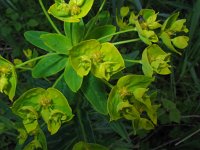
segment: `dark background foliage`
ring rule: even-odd
[[[111,21],[115,24],[116,9],[124,5],[130,6],[136,11],[142,8],[151,8],[160,13],[160,17],[165,18],[174,12],[180,11],[180,18],[187,18],[187,26],[190,30],[189,34],[190,40],[189,45],[184,51],[181,57],[174,54],[172,59],[174,67],[172,69],[172,74],[165,77],[158,76],[155,87],[158,91],[158,101],[163,104],[159,111],[158,127],[150,132],[142,132],[135,136],[132,133],[132,128],[129,122],[122,121],[117,123],[114,122],[110,123],[108,118],[99,114],[93,110],[86,100],[74,106],[81,108],[79,109],[73,108],[74,111],[78,110],[80,115],[71,122],[63,126],[57,134],[50,136],[46,129],[43,129],[46,134],[49,149],[66,150],[70,149],[78,141],[85,139],[89,142],[102,144],[114,150],[151,149],[156,150],[163,149],[200,149],[200,68],[199,64],[200,60],[200,13],[199,8],[200,4],[200,0],[124,0],[120,1],[116,0],[107,0],[104,10],[109,10],[111,17]],[[37,0],[0,0],[0,54],[11,61],[15,58],[24,59],[23,50],[29,48],[34,49],[34,47],[24,40],[23,33],[29,30],[36,30],[54,32],[49,24],[42,11]],[[19,73],[19,85],[17,91],[17,97],[29,88],[38,86],[47,87],[51,84],[51,80],[38,80],[32,78],[29,72],[24,73]],[[0,149],[14,149],[17,139],[18,133],[9,126],[10,121],[5,131],[0,121]],[[17,118],[10,111],[8,107],[10,104],[5,97],[1,93],[0,98],[0,114],[12,121]],[[93,8],[85,19],[85,21],[89,20],[96,13],[101,2],[96,0]],[[121,50],[125,49],[125,53],[133,47],[136,49],[142,48],[138,45],[133,44],[127,48],[126,45],[119,46]],[[69,103],[77,103],[78,99],[81,95],[71,94],[66,97],[73,100]],[[47,9],[54,0],[43,0]],[[62,81],[57,87],[66,93],[69,89],[63,89]],[[62,23],[56,20],[54,20],[60,29],[62,30]],[[175,107],[180,111],[181,117],[178,112],[171,111]],[[124,39],[130,35],[126,34],[118,38]],[[175,123],[179,117],[180,117],[180,123]],[[166,100],[171,101],[166,104]],[[40,55],[41,51],[37,50]]]

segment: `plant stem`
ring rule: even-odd
[[[17,67],[18,69],[27,70],[32,70],[32,68],[22,67]]]
[[[141,60],[134,60],[124,59],[125,62],[129,62],[142,64]]]
[[[57,79],[52,86],[52,88],[56,88],[55,87],[62,78],[64,75],[64,73],[62,73],[59,77],[58,79],[57,77]]]
[[[99,14],[103,8],[105,4],[106,0],[104,0],[99,9],[96,16],[99,15]]]
[[[81,102],[81,98],[78,99],[77,110],[77,118],[80,125],[81,130],[83,137],[83,139],[86,143],[87,141],[87,136],[85,131],[83,121],[82,123],[81,110],[81,106],[80,108]]]
[[[103,79],[102,80],[106,85],[112,89],[113,87],[114,86],[107,81]]]
[[[134,29],[127,29],[129,30],[125,30],[113,33],[105,36],[98,39],[97,40],[99,41],[103,39],[105,39],[114,35],[117,35],[128,32],[137,31]]]
[[[94,18],[94,19],[88,29],[84,37],[85,38],[86,38],[92,29],[94,25],[98,18],[99,13],[100,13],[103,8],[104,4],[105,4],[106,0],[104,0],[99,9],[95,17]]]
[[[49,22],[57,33],[60,34],[62,33],[58,30],[58,29],[54,23],[51,19],[45,8],[43,3],[42,0],[39,0],[40,5],[45,15]]]
[[[37,57],[24,62],[20,64],[15,66],[16,70],[17,68],[21,68],[21,66],[23,66],[29,63],[43,58],[47,56],[54,55],[59,55],[56,53],[48,53],[48,54]]]
[[[191,138],[191,137],[199,132],[200,132],[200,129],[197,130],[186,137],[181,140],[174,145],[177,146],[188,139]]]
[[[140,41],[140,38],[136,38],[136,39],[127,40],[123,41],[118,41],[120,42],[111,43],[114,45],[119,45],[133,42]]]

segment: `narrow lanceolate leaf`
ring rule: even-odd
[[[89,76],[83,84],[82,89],[83,92],[85,96],[95,110],[100,113],[106,115],[108,113],[107,110],[106,106],[107,104],[107,97],[104,85],[101,81],[93,76]]]
[[[65,81],[70,89],[74,92],[77,92],[80,88],[82,84],[83,78],[84,77],[79,76],[75,70],[73,68],[69,60],[66,65],[64,73],[64,77]]]
[[[49,56],[47,55],[46,57],[41,59],[36,65],[33,69],[32,71],[32,75],[34,78],[47,77],[53,75],[57,73],[63,69],[64,69],[65,66],[67,62],[67,57],[64,55],[49,55]]]
[[[49,34],[48,32],[40,31],[28,31],[24,33],[25,39],[32,44],[37,47],[47,51],[50,52],[54,51],[54,50],[45,45],[45,44],[41,38],[39,37],[43,35]]]
[[[85,33],[85,28],[83,20],[82,20],[79,22],[71,24],[71,40],[73,45],[76,45],[82,41]]]
[[[109,149],[103,146],[98,144],[91,143],[81,142],[83,141],[79,142],[74,145],[72,150],[107,150]]]
[[[69,53],[69,49],[72,47],[71,42],[69,38],[63,35],[58,34],[54,33],[48,33],[50,34],[41,35],[40,37],[45,45],[57,53],[63,54],[67,54]]]

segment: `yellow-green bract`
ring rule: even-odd
[[[12,100],[15,95],[16,88],[17,82],[17,75],[14,67],[12,63],[5,59],[1,56],[0,57],[0,92],[2,93],[6,93],[4,94],[8,95],[9,99]]]
[[[107,80],[109,80],[112,75],[118,72],[124,68],[124,61],[121,55],[117,49],[113,44],[109,43],[105,43],[101,44],[96,40],[87,40],[89,41],[84,41],[77,45],[72,48],[69,55],[70,57],[71,63],[74,69],[77,73],[78,75],[82,77],[87,75],[90,71],[90,69],[94,76]]]
[[[171,72],[169,68],[172,67],[168,64],[170,61],[170,55],[169,53],[165,53],[158,45],[154,44],[149,46],[143,51],[142,58],[142,69],[145,75],[150,76],[150,77],[155,73],[159,74],[164,75],[170,74]]]
[[[118,80],[117,85],[113,87],[109,95],[108,102],[108,106],[107,104],[109,114],[110,116],[110,120],[117,120],[121,118],[125,118],[125,119],[137,122],[141,125],[137,127],[139,128],[143,128],[148,130],[153,128],[155,126],[152,124],[157,124],[157,116],[156,111],[159,106],[157,105],[152,105],[151,103],[150,96],[147,94],[148,88],[147,88],[151,83],[154,79],[155,78],[145,76],[143,75],[126,75]],[[147,114],[147,116],[142,115],[145,111]]]
[[[91,8],[94,2],[94,0],[70,0],[69,3],[63,2],[53,4],[49,9],[48,12],[54,16],[56,18],[65,22],[79,22],[81,18],[82,18],[87,15]]]
[[[47,125],[48,129],[51,133],[51,134],[55,134],[59,129],[60,128],[62,123],[66,122],[72,119],[73,116],[72,111],[65,96],[59,91],[58,90],[53,88],[49,88],[46,90],[42,88],[34,88],[27,91],[14,102],[12,107],[12,111],[23,119],[23,123],[28,133],[33,132],[36,128],[37,130],[38,123],[38,119],[41,115]]]
[[[181,35],[180,34],[187,33],[188,31],[187,27],[184,25],[186,21],[186,19],[182,19],[178,20],[177,19],[179,15],[179,13],[175,13],[168,17],[168,18],[164,23],[162,26],[161,31],[160,37],[165,45],[172,51],[177,52],[175,53],[181,54],[175,47],[182,49],[186,48],[188,44],[189,38],[188,36]],[[179,35],[178,37],[177,34],[179,34]]]

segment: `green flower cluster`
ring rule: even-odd
[[[39,119],[41,115],[43,119],[47,125],[48,129],[51,133],[51,134],[55,134],[59,129],[60,128],[62,123],[66,122],[72,119],[73,117],[72,111],[65,96],[59,91],[56,89],[52,88],[48,88],[47,90],[40,88],[36,88],[29,90],[26,92],[21,96],[14,102],[12,107],[12,111],[23,119],[23,124],[25,128],[28,133],[33,133],[36,129],[37,131],[39,125],[38,123],[38,119]]]
[[[143,9],[137,14],[139,15],[135,15],[133,11],[130,11],[129,7],[122,7],[120,10],[120,18],[118,15],[117,20],[117,22],[120,29],[124,30],[132,28],[135,28],[135,31],[137,31],[140,38],[145,44],[150,45],[154,43],[158,43],[160,38],[167,47],[174,52],[181,54],[178,50],[175,49],[175,47],[179,49],[183,49],[187,47],[189,39],[189,37],[182,34],[189,32],[185,25],[186,19],[183,19],[177,20],[179,13],[175,13],[170,16],[165,20],[163,24],[159,23],[162,21],[158,20],[157,21],[158,13],[151,9]]]
[[[87,40],[89,41],[84,41],[77,45],[72,48],[69,55],[70,57],[71,63],[74,69],[77,73],[81,77],[85,76],[91,71],[94,76],[107,80],[109,80],[112,75],[120,71],[125,67],[123,58],[117,49],[113,44],[109,43],[100,43],[96,40]]]
[[[170,62],[170,53],[167,53],[162,50],[158,45],[154,44],[149,46],[143,51],[142,58],[142,68],[143,72],[146,76],[150,76],[150,77],[155,73],[163,75],[166,75],[171,73],[170,68],[171,67],[168,63]]]
[[[133,121],[136,129],[144,129],[148,130],[153,129],[155,124],[157,124],[157,114],[156,112],[159,105],[152,105],[151,100],[151,96],[148,95],[148,87],[154,79],[155,78],[145,76],[143,75],[126,75],[118,80],[117,84],[112,89],[109,95],[108,102],[108,111],[111,118],[111,120],[117,120],[121,118],[125,118],[125,119]]]
[[[63,21],[68,22],[79,22],[82,17],[86,16],[89,11],[91,8],[93,4],[94,0],[70,0],[69,3],[66,3],[65,0],[55,0],[55,3],[49,8],[48,12],[54,16],[56,18]]]

